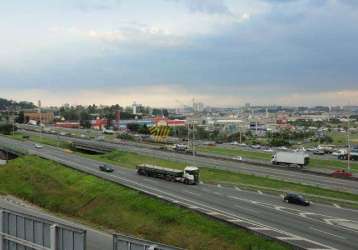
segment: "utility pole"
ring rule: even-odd
[[[42,117],[41,106],[41,102],[39,99],[38,104],[39,119],[40,121],[40,140],[42,143]]]
[[[350,161],[351,151],[350,138],[350,134],[349,130],[350,126],[350,113],[348,117],[347,128],[347,141],[348,145],[347,160],[347,169],[349,173],[351,170]]]
[[[242,144],[242,135],[241,128],[239,125],[239,130],[240,140],[240,144]]]
[[[194,125],[195,127],[195,123],[193,120],[192,127],[193,134],[192,137],[192,152],[194,158],[195,156],[195,129]]]

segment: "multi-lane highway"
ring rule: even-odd
[[[233,223],[307,249],[357,249],[358,241],[358,211],[354,210],[313,203],[311,207],[300,207],[282,202],[282,197],[273,195],[243,190],[233,187],[226,187],[202,184],[194,187],[136,175],[135,171],[114,166],[116,170],[111,174],[98,171],[99,162],[74,154],[69,154],[60,149],[48,146],[41,149],[36,149],[31,142],[16,141],[5,137],[0,137],[0,145],[12,144],[17,147],[27,149],[32,153],[64,164],[71,167],[130,187],[169,201],[226,221]]]
[[[42,133],[42,136],[58,140],[65,140],[73,142],[88,143],[99,147],[103,147],[121,150],[155,157],[163,159],[167,159],[192,164],[225,170],[260,176],[269,177],[275,179],[288,181],[297,183],[301,183],[339,191],[345,191],[358,194],[358,182],[345,179],[338,179],[325,176],[315,175],[296,171],[288,170],[285,168],[274,168],[259,166],[238,162],[228,161],[204,157],[194,157],[190,155],[158,150],[149,146],[144,147],[132,142],[122,143],[121,144],[101,141],[94,141],[83,139]],[[38,135],[38,132],[30,132],[28,131],[25,133]]]

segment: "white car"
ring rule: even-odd
[[[344,149],[340,149],[340,150],[335,151],[331,154],[334,156],[337,156],[346,154],[347,152],[348,151]]]
[[[248,145],[245,143],[242,143],[238,144],[239,146],[246,147]]]
[[[39,144],[34,144],[35,148],[41,149],[42,147],[43,149],[43,146]]]
[[[266,149],[264,149],[263,152],[272,152],[274,151],[270,148]]]
[[[242,157],[240,156],[236,156],[231,159],[235,160],[242,161]]]
[[[236,141],[232,141],[234,142],[230,142],[230,145],[236,145],[240,144]]]
[[[288,148],[284,146],[282,146],[277,149],[281,150],[285,150],[284,151],[288,150]]]

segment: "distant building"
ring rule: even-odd
[[[108,124],[108,120],[106,119],[97,118],[96,120],[91,120],[90,122],[92,130],[93,129],[101,130],[105,128]]]
[[[56,122],[55,127],[62,128],[68,128],[79,129],[80,127],[80,122]]]
[[[204,104],[200,102],[194,102],[193,104],[193,108],[194,112],[203,112],[204,110]]]
[[[54,113],[52,112],[43,112],[39,113],[38,111],[24,111],[24,115],[25,121],[26,123],[31,120],[40,123],[40,120],[42,124],[52,124],[54,121]]]

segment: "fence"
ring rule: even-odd
[[[180,250],[180,248],[177,248],[144,240],[133,237],[118,234],[114,234],[113,237],[113,250]]]
[[[0,209],[0,250],[86,250],[86,231],[63,225],[40,218],[15,212],[5,209]]]

